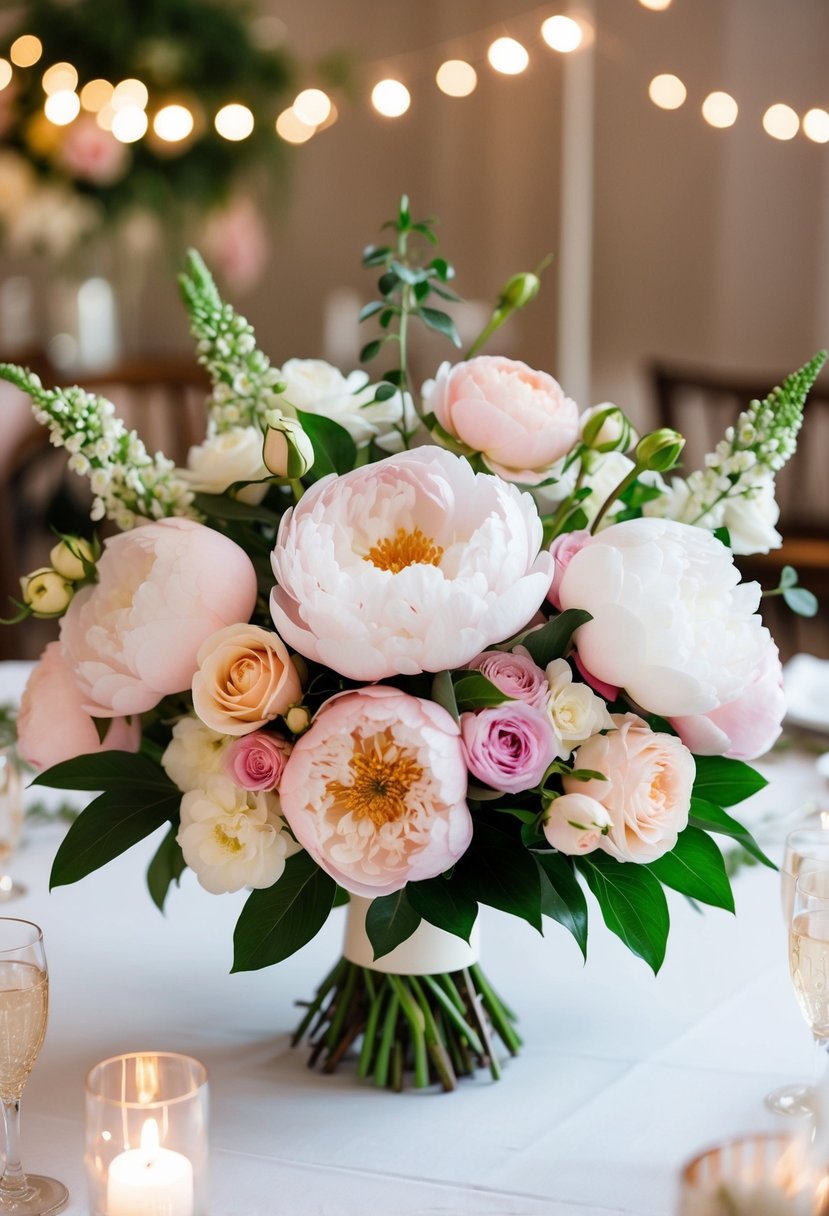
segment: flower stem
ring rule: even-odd
[[[603,503],[596,516],[590,529],[591,535],[595,535],[599,525],[610,507],[620,496],[636,479],[643,470],[637,464],[630,471],[614,489]]]

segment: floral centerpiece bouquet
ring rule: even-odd
[[[793,450],[806,395],[826,356],[819,355],[761,402],[752,402],[699,472],[665,483],[684,446],[680,434],[662,429],[638,438],[622,410],[608,403],[582,412],[549,374],[478,349],[539,287],[536,275],[518,275],[505,284],[489,325],[461,362],[444,364],[417,395],[407,369],[412,327],[420,322],[460,344],[450,314],[452,267],[435,253],[432,223],[414,221],[404,198],[388,245],[368,247],[363,262],[379,271],[378,297],[361,311],[380,328],[361,356],[397,355],[376,383],[312,359],[271,366],[248,323],[222,300],[197,254],[180,280],[200,358],[212,379],[207,436],[180,470],[122,426],[111,403],[77,388],[47,390],[24,369],[3,365],[0,374],[32,395],[35,413],[94,492],[92,516],[122,530],[108,539],[62,537],[47,567],[24,577],[20,613],[60,617],[60,632],[32,673],[18,718],[19,746],[46,785],[101,792],[72,825],[53,862],[52,885],[73,882],[163,828],[147,877],[156,904],[188,868],[208,893],[251,889],[234,933],[234,971],[274,965],[312,939],[338,903],[350,902],[345,955],[320,986],[299,1028],[329,1071],[359,1043],[359,1075],[399,1088],[410,1070],[419,1087],[438,1080],[446,1089],[481,1065],[499,1071],[499,1051],[519,1049],[514,1017],[480,970],[474,939],[479,903],[514,914],[540,932],[545,918],[559,922],[586,952],[589,889],[608,928],[657,971],[670,929],[665,886],[703,903],[734,909],[717,834],[766,860],[730,809],[765,783],[745,761],[766,751],[778,733],[784,709],[778,653],[757,612],[761,588],[741,582],[732,555],[760,537],[775,544],[774,475]],[[796,605],[807,597],[790,573],[782,589]]]

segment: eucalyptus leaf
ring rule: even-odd
[[[782,593],[783,598],[789,609],[798,615],[808,618],[814,617],[818,610],[818,601],[816,596],[806,588],[797,586],[784,589]]]
[[[416,312],[428,327],[448,338],[456,347],[461,348],[462,342],[454,321],[446,312],[422,306]]]

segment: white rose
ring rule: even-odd
[[[562,853],[570,855],[583,854],[594,851],[600,845],[603,836],[612,825],[612,819],[606,808],[594,798],[578,793],[567,793],[555,799],[550,807],[543,825],[543,830],[548,843]]]
[[[207,778],[206,788],[197,788],[185,793],[181,803],[181,825],[177,838],[187,864],[196,874],[199,882],[209,892],[217,894],[239,890],[245,887],[258,889],[270,887],[282,876],[287,856],[298,850],[279,812],[278,798],[272,793],[244,790],[223,776]]]
[[[556,659],[547,665],[546,672],[549,689],[547,707],[555,732],[565,745],[564,754],[568,757],[573,749],[601,730],[613,728],[613,722],[605,703],[587,684],[574,680],[569,663],[563,659]]]
[[[321,359],[290,359],[281,367],[280,380],[286,385],[283,395],[275,397],[275,404],[289,416],[294,417],[296,409],[328,417],[346,429],[358,446],[365,445],[372,439],[394,432],[394,424],[400,424],[404,414],[404,403],[399,392],[384,402],[374,402],[375,387],[370,385],[366,371],[356,370],[345,376],[336,368]]]
[[[753,488],[746,494],[725,500],[722,523],[728,529],[732,551],[736,554],[745,555],[764,553],[781,546],[782,538],[775,526],[779,518],[780,510],[775,498],[774,477],[768,469],[764,469],[755,476]]]
[[[207,778],[222,773],[224,752],[233,741],[232,737],[217,732],[206,726],[196,717],[188,716],[180,720],[173,728],[173,736],[162,757],[162,766],[172,781],[184,792],[203,786]]]
[[[753,679],[765,653],[767,634],[757,613],[761,589],[757,583],[742,584],[730,550],[706,530],[666,519],[643,518],[612,525],[592,538],[572,557],[562,577],[559,593],[561,608],[584,608],[593,618],[574,635],[580,659],[591,676],[626,690],[634,702],[650,712],[669,717],[703,713],[734,700]]]
[[[236,481],[260,481],[270,475],[262,456],[263,437],[260,428],[249,426],[231,428],[219,434],[209,434],[203,443],[190,449],[187,458],[187,470],[181,471],[193,490],[220,495]],[[267,484],[251,485],[241,490],[237,496],[243,502],[255,505],[261,501],[268,488]]]

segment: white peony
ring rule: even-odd
[[[206,726],[196,716],[186,716],[174,725],[171,740],[162,756],[162,768],[183,793],[203,786],[208,777],[222,773],[224,753],[233,741],[232,737],[213,730]]]
[[[278,798],[272,793],[241,789],[225,776],[208,777],[204,786],[185,793],[181,803],[181,825],[177,838],[187,864],[195,873],[201,886],[215,894],[239,890],[245,887],[260,889],[272,886],[282,875],[287,857],[298,850],[280,814]]]
[[[219,433],[210,432],[202,444],[190,448],[187,458],[187,469],[179,471],[193,490],[214,494],[224,493],[230,485],[238,481],[257,482],[269,477],[270,473],[263,460],[263,433],[257,426],[235,426]],[[243,502],[254,505],[261,501],[268,489],[268,482],[247,486],[235,495]]]
[[[668,717],[704,713],[734,700],[752,679],[765,654],[768,635],[756,611],[761,593],[758,583],[741,584],[730,550],[705,530],[665,519],[643,518],[615,524],[591,538],[567,565],[558,594],[563,609],[582,608],[594,618],[576,632],[576,645],[585,669],[596,678],[621,688],[643,709]]]
[[[404,417],[404,403],[399,392],[384,402],[374,402],[376,387],[369,385],[369,375],[359,369],[345,376],[336,368],[320,359],[290,359],[281,367],[280,380],[286,385],[283,394],[274,396],[274,404],[290,417],[295,417],[296,410],[328,417],[346,429],[358,447],[367,444],[371,439],[395,433],[395,424],[400,425]]]
[[[601,730],[613,728],[613,722],[605,702],[585,683],[573,680],[572,668],[565,659],[556,659],[547,665],[546,673],[549,690],[547,701],[547,710],[557,735],[564,745],[561,754],[563,758],[569,756],[573,749]]]
[[[279,634],[292,648],[348,677],[367,681],[461,666],[492,644],[510,636],[527,624],[543,600],[552,580],[553,559],[541,549],[542,525],[531,497],[493,475],[475,474],[467,461],[440,448],[425,446],[314,484],[282,519],[271,561],[277,582],[271,597],[271,612]]]

